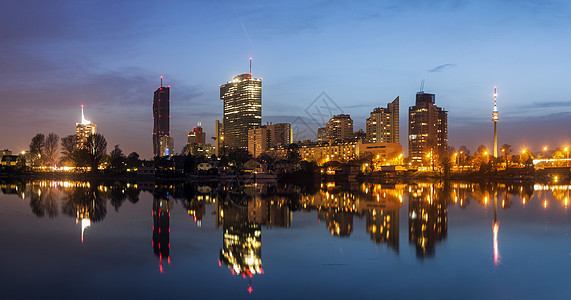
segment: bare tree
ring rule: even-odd
[[[107,143],[103,135],[99,134],[95,134],[89,136],[85,145],[81,150],[86,153],[87,162],[93,172],[97,171],[99,166],[103,161],[106,157]]]
[[[76,145],[76,136],[74,135],[69,135],[61,139],[62,153],[61,151],[62,156],[62,160],[66,161],[75,165],[76,161],[76,156],[77,152]]]
[[[43,146],[43,151],[45,156],[45,160],[44,161],[46,162],[51,166],[55,165],[57,161],[58,155],[59,137],[58,135],[54,133],[50,133],[45,140],[45,142]]]
[[[30,145],[29,144],[29,149],[33,165],[41,164],[42,159],[44,155],[43,151],[45,146],[45,135],[43,134],[36,134],[32,139]]]
[[[508,157],[511,152],[512,152],[511,145],[507,144],[503,144],[501,147],[501,153],[502,151],[505,158],[506,168],[508,167]]]

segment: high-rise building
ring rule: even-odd
[[[162,75],[161,78],[161,86],[154,92],[153,109],[153,118],[154,122],[153,133],[153,156],[161,156],[161,145],[162,137],[166,136],[170,136],[170,86],[166,87],[162,87]]]
[[[421,91],[416,94],[416,105],[409,108],[409,157],[412,164],[417,166],[422,165],[423,157],[428,157],[434,159],[435,156],[444,155],[447,149],[447,112],[442,108],[435,105],[435,95]]]
[[[320,142],[328,141],[327,128],[328,127],[320,127],[319,129],[318,127],[317,137],[317,141]]]
[[[292,139],[291,124],[287,123],[278,123],[272,124],[264,125],[248,130],[248,150],[252,155],[253,157],[257,157],[268,150],[268,149],[282,146],[286,146],[290,144]]]
[[[270,140],[270,132],[267,126],[262,126],[255,128],[248,130],[248,152],[255,158],[264,152],[269,148]]]
[[[224,101],[223,106],[223,118],[224,146],[230,148],[239,148],[247,150],[248,146],[248,130],[260,126],[262,117],[262,79],[253,78],[251,74],[243,74],[235,76],[232,80],[220,86],[220,99]]]
[[[371,112],[369,117],[366,122],[366,137],[369,143],[399,143],[399,97],[397,97],[384,108],[377,107]]]
[[[81,114],[82,114],[80,123],[76,123],[76,144],[77,148],[80,148],[84,146],[88,140],[88,137],[97,133],[97,128],[96,124],[93,123],[85,118],[84,113],[84,109],[83,111],[84,106],[82,104],[81,109]]]
[[[333,116],[326,124],[327,131],[327,135],[330,140],[351,140],[353,137],[353,121],[348,114],[342,114]]]
[[[215,154],[218,158],[223,152],[222,149],[224,146],[224,138],[223,123],[216,119],[215,124]]]
[[[266,125],[269,131],[270,140],[269,147],[273,147],[286,146],[292,143],[292,132],[290,123],[277,123],[273,124]]]
[[[170,156],[174,155],[174,138],[166,135],[160,138],[159,145],[159,156]]]
[[[194,127],[192,131],[188,133],[188,144],[190,145],[194,144],[198,145],[202,145],[205,144],[206,140],[206,133],[202,131],[204,130],[202,129],[200,122],[197,127]]]

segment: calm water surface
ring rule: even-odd
[[[479,184],[458,182],[387,184],[332,183],[301,187],[292,185],[258,184],[239,185],[234,183],[161,185],[138,183],[106,185],[86,182],[37,181],[2,183],[0,197],[0,287],[4,298],[155,298],[167,296],[181,298],[417,298],[571,299],[571,249],[569,203],[571,185],[541,185]]]

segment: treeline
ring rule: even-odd
[[[86,170],[89,169],[93,171],[103,169],[115,172],[122,172],[139,167],[141,163],[139,156],[135,151],[126,156],[117,144],[108,155],[107,153],[107,142],[103,135],[99,134],[91,134],[82,141],[78,141],[76,135],[69,135],[60,139],[58,135],[54,133],[44,134],[39,133],[34,136],[30,143],[28,151],[20,155],[19,167],[29,169],[57,169],[63,167],[73,167]]]

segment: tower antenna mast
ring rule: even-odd
[[[249,72],[251,76],[252,74],[252,59],[250,56],[249,60],[250,66],[250,72]]]

